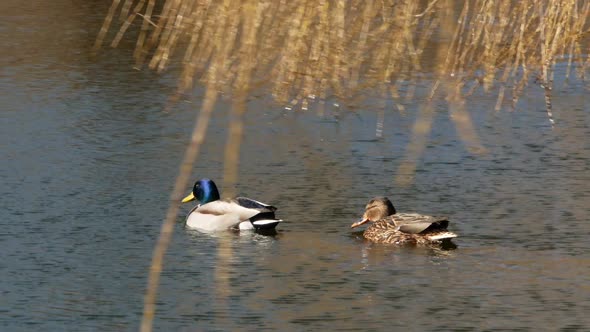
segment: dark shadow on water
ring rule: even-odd
[[[459,247],[450,239],[445,239],[439,243],[433,244],[426,246],[420,246],[413,244],[400,245],[386,244],[377,244],[390,247],[417,248],[431,248],[437,250],[441,250],[445,251],[454,250]],[[367,240],[363,237],[363,231],[350,232],[349,237],[361,242],[372,243],[371,241]]]
[[[241,231],[237,229],[229,229],[225,231],[208,232],[204,232],[199,230],[190,228],[183,224],[184,231],[189,234],[196,237],[220,238],[233,237],[238,237],[251,235],[254,236],[263,236],[277,239],[281,237],[280,232],[275,229],[269,229],[251,230]]]
[[[352,238],[356,238],[354,239],[365,241],[365,238],[364,240],[363,235],[364,231],[355,231],[353,232],[352,232],[348,235]]]
[[[458,246],[450,239],[446,239],[442,241],[439,247],[443,250],[454,250],[458,248]]]
[[[374,143],[379,142],[382,140],[379,138],[373,138],[371,139],[360,139],[354,140],[354,142],[361,143]]]
[[[276,229],[258,229],[253,232],[255,233],[261,235],[267,236],[275,238],[277,237],[278,233]]]

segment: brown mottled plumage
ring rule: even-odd
[[[364,215],[362,220],[351,225],[351,227],[356,227],[368,222],[373,222],[364,232],[363,235],[366,239],[379,243],[402,244],[431,244],[438,243],[443,240],[457,237],[457,235],[447,230],[449,220],[445,217],[440,217],[417,214],[418,213],[397,213],[392,203],[385,197],[375,197],[366,206]]]

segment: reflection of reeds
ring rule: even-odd
[[[448,56],[437,65],[436,78],[447,80],[450,74],[459,85],[474,79],[485,89],[490,89],[496,81],[511,87],[516,98],[533,75],[538,74],[544,83],[550,84],[553,65],[563,55],[569,55],[568,64],[584,55],[583,33],[587,32],[590,1],[554,1],[470,0],[457,7],[452,0],[427,2],[395,1],[364,2],[360,1],[223,1],[167,0],[158,15],[154,15],[155,1],[115,0],[97,42],[98,47],[107,32],[117,7],[121,7],[122,26],[113,43],[115,47],[123,34],[135,20],[142,19],[135,57],[141,66],[150,53],[149,67],[162,70],[172,61],[174,52],[183,52],[184,69],[180,86],[181,91],[189,89],[195,76],[223,91],[234,91],[245,79],[237,80],[244,71],[249,74],[248,80],[271,78],[272,93],[280,101],[285,102],[294,99],[304,105],[309,96],[334,96],[344,98],[362,92],[366,87],[385,84],[393,97],[399,95],[401,83],[416,80],[416,74],[431,66],[433,52],[443,52]],[[203,76],[207,71],[220,69],[220,76],[213,82]],[[580,68],[587,69],[588,62],[579,60]]]
[[[190,177],[193,166],[205,137],[205,135],[213,108],[217,98],[217,91],[213,89],[207,89],[201,111],[195,124],[190,143],[185,153],[173,191],[170,198],[169,207],[164,221],[161,228],[161,232],[154,250],[153,256],[148,278],[148,285],[144,301],[144,308],[141,326],[141,331],[151,331],[153,319],[155,311],[155,303],[161,270],[162,269],[164,256],[172,236],[173,230],[181,199]],[[212,70],[211,75],[216,75]]]
[[[566,58],[568,78],[575,64],[581,77],[590,65],[587,38],[590,1],[555,0],[471,0],[456,2],[452,0],[409,1],[393,0],[377,1],[309,0],[277,1],[270,0],[254,1],[169,0],[157,5],[155,0],[114,0],[97,39],[96,48],[100,47],[119,8],[122,25],[112,43],[115,47],[135,21],[141,21],[134,57],[139,68],[146,63],[150,68],[162,71],[172,60],[181,59],[184,68],[180,79],[179,94],[193,87],[194,79],[200,79],[207,87],[206,97],[172,197],[172,202],[154,258],[146,302],[143,330],[151,329],[157,279],[164,251],[171,232],[180,191],[184,189],[219,91],[233,94],[233,108],[225,156],[224,193],[231,193],[237,178],[237,165],[242,132],[242,119],[250,91],[262,85],[268,88],[277,101],[307,109],[311,100],[341,99],[345,101],[359,98],[371,87],[383,96],[393,99],[398,110],[404,110],[399,97],[413,98],[416,80],[426,77],[432,82],[430,99],[420,108],[406,160],[398,171],[397,184],[407,184],[413,178],[417,160],[423,152],[432,125],[434,110],[431,101],[438,93],[446,97],[452,119],[461,138],[472,152],[484,152],[465,106],[465,98],[479,88],[489,92],[496,85],[499,93],[495,109],[500,110],[509,93],[514,107],[527,84],[535,78],[544,90],[549,121],[553,124],[551,94],[555,63]],[[379,113],[378,136],[385,115]]]
[[[261,85],[268,87],[277,101],[307,109],[311,100],[323,101],[329,97],[345,100],[358,99],[371,86],[395,101],[401,96],[412,98],[416,81],[424,72],[432,73],[433,91],[446,95],[450,107],[457,110],[452,118],[462,138],[471,146],[479,146],[463,101],[464,97],[480,87],[487,91],[496,85],[498,89],[497,111],[501,108],[506,97],[511,95],[513,108],[532,76],[544,88],[549,121],[553,122],[551,98],[554,64],[568,55],[568,78],[575,63],[582,75],[587,70],[590,60],[582,61],[588,46],[584,35],[588,29],[587,17],[590,13],[590,1],[555,1],[469,0],[457,5],[451,0],[422,2],[389,0],[376,2],[350,1],[253,1],[167,0],[159,9],[154,0],[114,0],[96,44],[100,46],[119,6],[122,25],[111,45],[116,46],[134,21],[142,20],[134,55],[140,67],[147,61],[150,68],[162,70],[182,52],[183,69],[178,92],[188,91],[196,77],[213,89],[246,98],[250,90]],[[210,79],[209,71],[216,71],[215,80]],[[400,103],[395,103],[399,110],[404,110]],[[234,125],[234,134],[240,128]]]

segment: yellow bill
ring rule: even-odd
[[[195,200],[195,195],[194,197],[193,193],[190,193],[189,195],[182,199],[182,203],[190,202],[191,201]]]

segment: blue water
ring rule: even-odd
[[[393,181],[405,157],[411,129],[424,97],[406,103],[406,114],[386,109],[383,138],[375,139],[378,101],[370,99],[353,110],[328,104],[326,115],[289,110],[265,97],[248,103],[240,159],[237,192],[278,206],[277,215],[284,220],[275,236],[230,233],[213,236],[184,229],[182,219],[191,206],[183,206],[162,272],[154,330],[417,330],[481,331],[486,330],[590,330],[590,245],[587,239],[590,229],[590,110],[583,84],[574,82],[555,91],[555,129],[549,123],[540,89],[532,86],[514,111],[494,112],[495,96],[477,95],[467,102],[486,154],[471,154],[458,135],[444,102],[435,103],[435,122],[412,183],[404,188]],[[4,331],[32,331],[135,330],[139,327],[149,264],[173,184],[201,102],[202,89],[198,87],[166,113],[167,98],[175,91],[177,74],[174,69],[163,74],[134,70],[130,47],[104,50],[94,59],[89,52],[108,4],[70,6],[66,3],[36,4],[46,14],[20,8],[17,1],[3,4],[11,14],[0,22],[4,51],[0,59],[0,146],[2,151],[0,200],[3,213],[0,219],[0,329]],[[446,214],[451,218],[450,230],[460,234],[455,251],[395,247],[367,243],[349,229],[370,197],[387,194],[400,211]],[[219,101],[192,177],[209,177],[221,181],[230,101]]]

